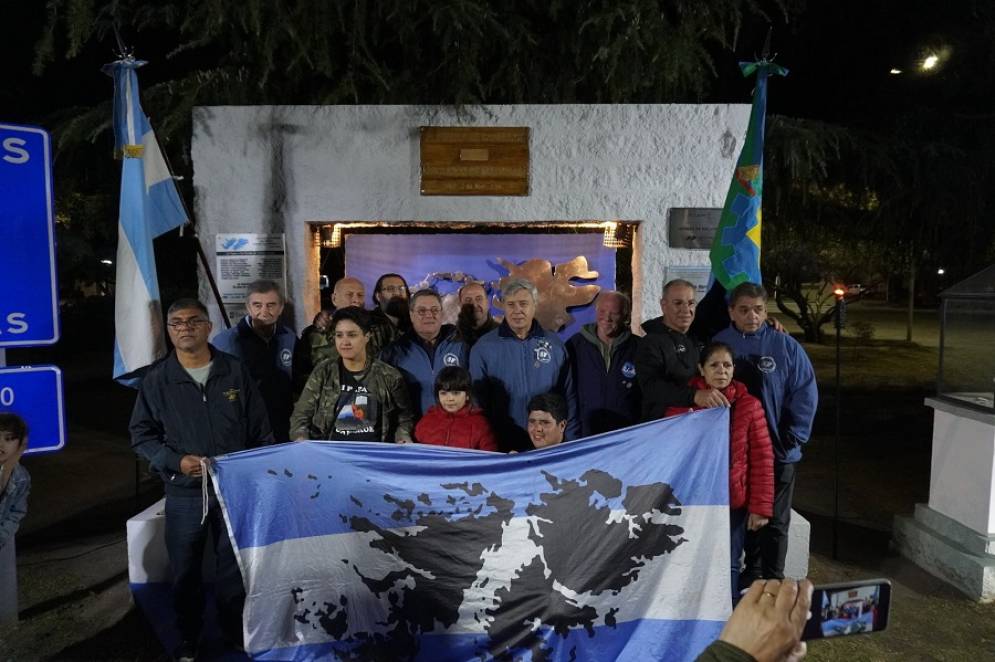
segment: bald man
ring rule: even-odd
[[[314,331],[309,334],[310,340],[310,362],[312,367],[321,361],[330,358],[338,358],[334,342],[330,335],[329,325],[331,318],[331,313],[323,316],[320,312],[314,322]],[[353,277],[346,276],[336,281],[333,290],[331,300],[334,310],[353,306],[362,308],[365,300],[365,287],[361,281]],[[380,348],[367,348],[368,355],[375,357]]]
[[[478,339],[498,326],[498,322],[490,315],[490,298],[483,284],[476,282],[470,282],[459,289],[458,296],[461,308],[457,322],[457,326],[462,339],[468,346],[472,346]]]

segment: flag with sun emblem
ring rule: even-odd
[[[710,255],[713,278],[728,291],[743,282],[762,283],[760,270],[762,189],[763,183],[763,148],[767,93],[767,79],[770,74],[787,75],[787,69],[766,60],[752,63],[739,63],[745,77],[756,73],[756,83],[749,122],[744,143],[726,199]]]

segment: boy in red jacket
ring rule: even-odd
[[[733,352],[725,343],[712,343],[701,351],[698,368],[701,375],[691,378],[690,385],[696,389],[702,390],[711,388],[720,391],[730,403],[730,485],[729,489],[732,586],[734,603],[738,597],[738,582],[740,571],[740,557],[742,553],[746,530],[755,531],[766,525],[773,512],[773,487],[774,454],[761,401],[749,394],[744,383],[733,380],[734,365]],[[671,407],[666,410],[667,416],[689,412],[700,407]]]
[[[448,366],[439,371],[434,386],[437,404],[432,406],[418,422],[415,428],[415,437],[418,442],[445,446],[492,451],[498,451],[498,447],[487,419],[479,408],[474,407],[470,401],[471,383],[470,374],[463,368],[455,366]]]

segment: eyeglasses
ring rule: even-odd
[[[192,319],[190,320],[181,320],[168,323],[167,326],[174,330],[189,329],[195,329],[201,327],[210,323],[209,320],[201,319]]]
[[[439,316],[442,311],[440,307],[424,308],[419,307],[414,309],[413,312],[417,315],[421,317],[425,317],[430,316],[435,317]]]
[[[405,291],[405,288],[402,286],[382,286],[380,291],[391,293],[401,293]]]

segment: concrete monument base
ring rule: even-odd
[[[948,582],[972,598],[985,602],[995,602],[995,536],[983,536],[923,504],[916,504],[914,517],[900,516],[895,518],[892,544],[896,550],[928,572]]]
[[[895,519],[892,543],[895,549],[928,572],[948,582],[972,598],[986,602],[995,600],[995,416],[957,403],[949,399],[927,398],[925,404],[934,409],[929,504],[916,504],[914,517],[900,516]]]

